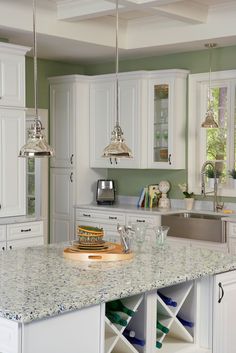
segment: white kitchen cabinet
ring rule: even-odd
[[[235,255],[236,253],[236,222],[232,221],[225,221],[226,228],[226,232],[228,244],[228,248],[229,252],[231,255]]]
[[[78,225],[90,225],[98,227],[103,228],[105,237],[107,240],[112,241],[112,238],[120,236],[117,230],[117,224],[122,225],[131,226],[137,223],[143,224],[143,223],[147,224],[147,236],[154,235],[152,228],[161,224],[161,217],[158,215],[146,215],[141,212],[137,213],[132,213],[126,210],[117,211],[113,210],[109,211],[110,210],[104,211],[96,210],[88,208],[79,208],[79,207],[75,209],[75,227],[77,228]]]
[[[185,169],[185,140],[186,118],[186,98],[187,94],[186,89],[186,85],[187,71],[181,70],[169,70],[169,71],[153,73],[152,77],[149,81],[149,92],[148,137],[147,141],[148,145],[148,168],[155,169],[155,168],[168,169]]]
[[[9,107],[25,107],[25,56],[26,52],[30,50],[30,48],[6,43],[0,43],[0,106]]]
[[[213,317],[213,353],[234,353],[236,345],[235,325],[236,309],[235,301],[236,293],[236,275],[235,271],[220,274],[215,276],[214,288]]]
[[[102,156],[104,148],[110,143],[111,138],[111,134],[114,128],[116,122],[115,99],[115,75],[105,75],[93,77],[90,90],[90,166],[93,168],[99,167],[108,168],[142,168],[142,155],[144,152],[141,147],[144,134],[145,134],[145,128],[141,122],[143,111],[143,102],[146,92],[143,87],[146,87],[146,81],[141,74],[128,73],[119,75],[119,101],[120,105],[119,114],[119,122],[124,133],[124,137],[127,145],[132,151],[133,155],[133,159],[119,159],[117,164]]]
[[[50,89],[50,107],[51,115],[50,113],[51,129],[50,142],[55,151],[55,156],[50,160],[51,164],[51,167],[59,167],[68,168],[73,167],[75,154],[75,140],[74,136],[75,132],[75,128],[74,93],[74,84],[68,83],[67,82],[58,84],[57,83],[51,84]]]
[[[90,134],[90,166],[94,168],[146,168],[153,169],[157,168],[166,169],[185,169],[185,137],[186,115],[186,82],[188,71],[184,70],[163,70],[161,71],[150,71],[130,72],[119,74],[120,115],[119,119],[127,144],[132,150],[134,158],[129,160],[125,159],[120,159],[117,164],[113,163],[108,159],[102,158],[103,148],[110,143],[111,133],[115,124],[115,75],[110,75],[94,76],[91,84],[90,97],[90,121],[91,125]]]
[[[4,353],[55,353],[53,352],[62,353],[68,352],[73,353],[83,352],[90,353],[104,353],[103,349],[102,330],[101,319],[103,305],[96,305],[87,308],[71,312],[63,315],[59,315],[43,320],[39,320],[24,324],[2,318],[0,318],[0,351]]]
[[[50,243],[66,241],[73,239],[73,209],[75,189],[74,179],[74,175],[72,169],[62,168],[51,168],[50,179],[50,213],[51,217],[50,222]]]
[[[73,207],[75,203],[90,203],[95,200],[97,179],[106,178],[106,170],[91,169],[89,165],[89,86],[90,78],[82,75],[69,75],[49,78],[50,86],[50,114],[52,123],[50,131],[51,140],[50,142],[55,149],[55,157],[51,160],[50,177],[50,242],[56,242],[65,241],[74,237]]]
[[[0,250],[4,251],[8,250],[12,250],[18,248],[25,248],[31,246],[36,246],[44,244],[43,227],[43,221],[31,221],[29,222],[19,223],[0,225]]]
[[[25,162],[24,158],[19,158],[18,156],[20,148],[25,142],[25,113],[23,110],[3,109],[0,108],[0,217],[16,216],[21,215],[25,215],[26,211],[26,181]]]

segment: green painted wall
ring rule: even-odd
[[[187,170],[168,171],[166,170],[131,170],[121,169],[117,170],[109,169],[108,177],[114,179],[117,183],[118,191],[118,195],[138,196],[141,188],[145,185],[150,184],[157,183],[161,180],[165,179],[169,180],[172,186],[169,195],[172,198],[183,198],[182,194],[178,187],[178,183],[182,183],[187,182]],[[140,70],[148,70],[171,69],[177,68],[190,70],[191,73],[207,72],[209,69],[209,55],[208,50],[205,49],[200,51],[189,52],[153,57],[140,58],[129,60],[120,60],[119,67],[119,71],[122,72]],[[236,69],[236,46],[221,48],[214,49],[212,55],[212,70],[214,71]],[[114,62],[107,62],[84,66],[85,74],[102,74],[114,72],[115,69]],[[224,201],[231,201],[236,200],[232,198],[225,198]]]
[[[38,104],[39,108],[45,109],[49,109],[49,88],[48,77],[64,75],[75,74],[83,74],[84,72],[83,66],[79,65],[72,64],[39,59],[37,62],[38,70]],[[26,57],[26,105],[29,109],[29,107],[34,107],[34,91],[33,68],[33,59],[29,57]]]

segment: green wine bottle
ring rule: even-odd
[[[162,349],[162,343],[161,343],[158,341],[156,341],[156,348],[160,349],[161,347]]]
[[[157,322],[156,328],[166,334],[169,332],[169,329],[163,325],[158,321]]]
[[[127,321],[121,318],[120,315],[114,312],[113,312],[106,310],[106,315],[109,320],[113,323],[118,324],[125,327],[127,326]]]
[[[120,301],[122,300],[114,300],[116,301],[108,302],[106,305],[106,306],[109,311],[118,311],[126,313],[129,316],[133,316],[135,312],[123,305],[124,304]]]

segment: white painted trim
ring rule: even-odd
[[[206,85],[205,90],[207,89],[209,78],[209,73],[201,73],[199,74],[193,74],[189,75],[189,89],[188,112],[188,188],[196,194],[200,194],[200,172],[202,164],[205,160],[200,152],[204,147],[203,145],[200,149],[200,141],[203,141],[203,135],[207,132],[203,129],[201,129],[201,122],[198,118],[199,114],[203,115],[202,112],[206,110],[206,106],[203,106],[204,97],[206,94],[200,88],[201,83]],[[212,82],[212,86],[217,85],[221,85],[224,81],[226,85],[228,80],[236,80],[236,70],[230,70],[226,71],[212,72],[211,78]],[[218,191],[219,196],[225,196],[236,197],[236,189],[227,187],[225,188],[219,188]],[[213,196],[213,193],[209,195]]]
[[[12,44],[7,43],[3,42],[0,42],[0,49],[2,53],[3,51],[7,53],[14,54],[24,55],[29,51],[32,49],[29,47],[23,46]]]

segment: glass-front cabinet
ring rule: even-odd
[[[186,82],[187,72],[183,70],[169,70],[161,73],[149,81],[149,100],[148,148],[148,167],[151,168],[174,169],[181,169],[185,168],[185,146],[186,112]]]
[[[153,162],[168,162],[169,155],[168,150],[168,134],[169,136],[168,127],[168,113],[169,109],[168,105],[169,101],[169,84],[159,84],[154,86],[154,125],[153,134],[154,132],[153,141]]]

